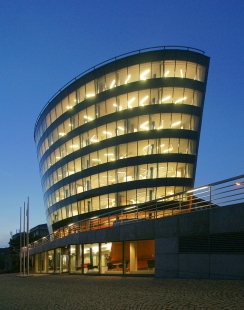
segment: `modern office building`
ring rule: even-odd
[[[201,51],[189,48],[167,48],[163,47],[137,51],[112,59],[89,70],[72,81],[52,98],[44,108],[37,120],[34,134],[41,176],[48,227],[50,233],[59,227],[99,214],[110,209],[139,204],[189,189],[193,187],[194,182],[201,125],[209,62],[209,58]]]
[[[136,51],[113,58],[86,71],[67,84],[49,101],[40,114],[35,125],[34,138],[36,143],[49,235],[31,245],[31,255],[33,271],[56,273],[67,272],[74,273],[122,274],[151,273],[157,276],[179,277],[179,260],[175,258],[180,252],[180,236],[186,232],[185,223],[191,226],[191,211],[214,207],[204,193],[203,200],[195,200],[196,207],[193,203],[194,196],[189,191],[194,185],[197,158],[209,63],[210,59],[202,51],[190,48],[158,47]],[[201,228],[198,212],[194,216],[195,221]]]

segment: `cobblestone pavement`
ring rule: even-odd
[[[36,275],[24,278],[18,277],[14,274],[0,275],[0,310],[55,309],[75,310],[79,309],[168,309],[244,309],[244,281],[216,280],[195,280],[161,279],[138,277],[93,276],[71,275]]]

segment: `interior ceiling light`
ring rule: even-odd
[[[119,158],[121,159],[127,158],[127,152],[122,156]]]
[[[94,134],[93,137],[89,140],[92,142],[99,142],[99,140],[93,138],[96,136]]]
[[[66,106],[67,109],[72,109],[74,107],[72,106]]]
[[[110,162],[111,161],[115,161],[114,154],[112,153],[107,153],[103,155],[109,157]]]
[[[127,84],[131,77],[131,75],[128,75],[125,81],[125,84]]]
[[[128,107],[131,108],[132,108],[131,104],[135,99],[135,97],[134,97],[128,101]]]
[[[171,147],[167,149],[162,152],[165,153],[173,150],[173,147]]]
[[[111,84],[110,87],[110,89],[114,87],[115,83],[115,79],[114,79]]]
[[[179,121],[174,123],[170,126],[173,127],[174,127],[182,123],[180,122],[182,121]]]
[[[122,109],[122,107],[117,105],[115,102],[113,105],[115,107],[119,107],[120,112]]]
[[[65,133],[59,133],[60,136],[65,136]]]
[[[80,146],[76,145],[71,145],[70,148],[78,148]]]
[[[170,71],[166,71],[164,75],[164,77],[168,76],[168,75]]]
[[[150,146],[150,145],[150,144],[142,148],[143,151],[146,156],[147,153],[146,149]]]
[[[147,130],[150,128],[144,126],[146,125],[150,122],[148,121],[144,122],[141,126],[140,124],[140,128]]]
[[[147,75],[150,71],[150,69],[145,70],[142,74],[141,72],[140,79],[142,80],[146,80],[145,75]]]
[[[187,99],[187,97],[182,97],[184,98],[181,98],[175,101],[175,105],[177,103],[179,103]]]
[[[125,129],[122,127],[118,126],[118,130],[119,129],[123,131]]]
[[[112,136],[112,133],[111,132],[103,131],[104,134]]]
[[[172,96],[167,96],[160,101],[163,102],[164,102],[170,99],[171,97]]]
[[[94,119],[90,117],[85,115],[84,118],[89,120],[93,120]]]
[[[87,93],[86,98],[94,97],[96,95],[93,93],[89,93],[91,94],[88,94]]]
[[[148,99],[149,96],[145,96],[140,102],[140,105],[143,106],[144,106],[144,102]]]
[[[163,166],[162,166],[158,168],[159,170],[164,169],[166,168]]]

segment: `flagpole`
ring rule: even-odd
[[[26,217],[27,215],[27,239],[26,237],[27,243],[27,275],[29,275],[29,196],[28,199],[27,206],[27,210],[26,213],[27,211]]]
[[[23,258],[23,275],[25,275],[25,201],[24,204],[24,221],[23,226],[24,224],[23,233],[23,238],[24,236],[23,241],[23,249],[24,247],[23,251],[23,255],[24,253]]]
[[[22,235],[21,220],[21,210],[22,212],[21,208],[22,209],[20,206],[20,253],[19,251],[20,259],[20,276],[22,272]]]

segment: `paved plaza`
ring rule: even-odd
[[[73,310],[78,309],[188,309],[244,309],[244,281],[216,280],[196,280],[162,279],[139,277],[95,276],[67,275],[36,275],[23,278],[19,277],[15,274],[10,274],[6,275],[0,275],[0,310],[55,309]]]

